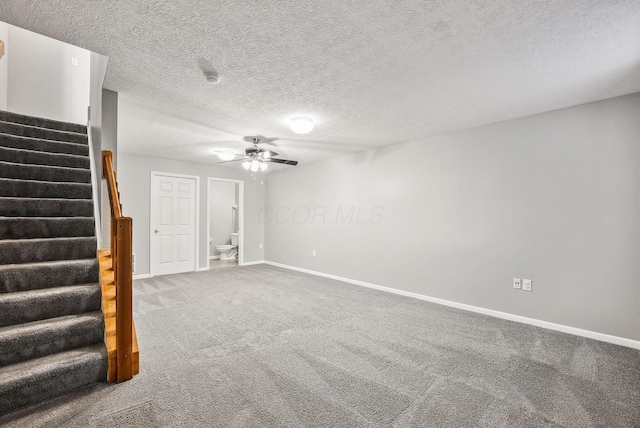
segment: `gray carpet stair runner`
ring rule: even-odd
[[[93,213],[91,179],[86,127],[78,125],[37,118],[0,111],[0,416],[23,406],[37,403],[94,383],[106,381],[107,356],[104,344],[104,331]]]

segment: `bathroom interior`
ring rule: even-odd
[[[211,180],[209,188],[209,222],[209,268],[214,269],[220,267],[234,266],[238,264],[239,244],[239,221],[240,217],[239,210],[239,184],[234,182]]]

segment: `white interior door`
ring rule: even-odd
[[[151,275],[161,275],[191,271],[195,271],[196,198],[196,178],[159,173],[152,173],[151,188]]]

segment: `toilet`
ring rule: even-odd
[[[231,233],[231,245],[218,245],[214,248],[220,253],[220,261],[229,260],[235,260],[237,256],[238,237],[238,233]]]

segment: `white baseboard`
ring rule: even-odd
[[[263,264],[268,263],[264,260],[259,260],[257,261],[243,262],[242,266],[248,266],[252,265]]]
[[[209,259],[210,260],[219,260],[220,258],[220,256],[218,255],[216,256],[215,254],[214,256],[210,256]]]
[[[198,267],[197,269],[196,267],[196,272],[201,272],[210,270],[209,269],[209,267]]]
[[[640,341],[625,338],[553,323],[508,313],[451,301],[432,297],[416,293],[401,290],[338,276],[270,261],[264,261],[266,264],[313,275],[337,280],[352,284],[413,298],[491,316],[530,325],[610,343],[640,350]]]
[[[133,280],[146,279],[153,277],[149,274],[139,274],[137,275],[133,275],[132,278]]]

